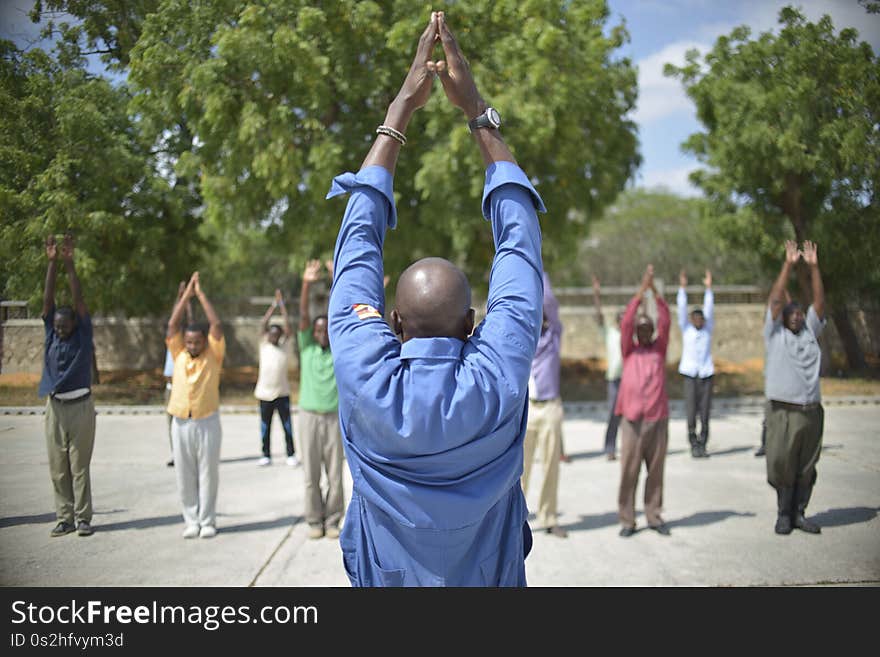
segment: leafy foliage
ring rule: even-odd
[[[73,231],[77,241],[77,268],[91,311],[112,309],[141,314],[166,308],[173,300],[168,293],[186,273],[200,246],[199,241],[179,239],[192,220],[186,211],[186,195],[156,173],[154,159],[138,139],[136,128],[126,112],[130,98],[124,88],[114,88],[106,80],[89,76],[81,66],[62,66],[38,48],[24,54],[6,41],[0,43],[0,126],[0,278],[2,296],[28,299],[33,309],[40,307],[46,266],[43,243],[47,235]],[[65,282],[58,283],[59,299],[68,291]]]
[[[876,197],[880,173],[880,65],[868,43],[858,42],[856,30],[845,29],[836,34],[829,16],[811,24],[797,11],[787,6],[779,14],[781,28],[777,36],[769,32],[752,39],[747,27],[738,27],[728,36],[720,37],[703,62],[696,51],[689,53],[685,67],[667,66],[666,72],[681,79],[706,131],[691,135],[683,146],[708,166],[692,177],[715,204],[719,215],[716,225],[719,233],[731,247],[759,252],[770,272],[779,270],[783,237],[817,241],[826,291],[838,304],[875,297],[880,280],[880,217]]]

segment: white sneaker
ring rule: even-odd
[[[192,525],[185,527],[182,536],[186,539],[190,539],[195,538],[199,535],[200,531],[198,525]]]
[[[286,462],[288,466],[295,467],[299,466],[301,463],[297,456],[296,455],[292,455],[292,456],[287,457]]]
[[[271,459],[268,457],[261,457],[258,461],[258,466],[264,467],[267,466],[271,465]]]
[[[216,537],[217,531],[213,526],[207,525],[202,527],[199,533],[199,538],[206,539]]]

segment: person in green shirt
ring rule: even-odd
[[[320,315],[311,320],[309,309],[309,287],[320,279],[322,263],[318,260],[311,260],[306,264],[300,298],[300,316],[297,335],[299,348],[300,376],[298,427],[301,454],[305,475],[305,517],[309,527],[309,538],[316,539],[326,536],[332,539],[339,538],[339,524],[344,513],[343,470],[343,450],[338,415],[338,397],[332,355],[330,348],[327,315]],[[322,467],[329,483],[326,495],[321,494],[320,482]],[[332,261],[325,263],[332,280]]]

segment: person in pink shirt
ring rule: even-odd
[[[647,465],[647,478],[644,497],[645,514],[650,528],[665,536],[670,533],[661,516],[664,467],[668,440],[668,400],[665,383],[665,365],[670,326],[669,307],[653,285],[653,266],[648,264],[640,288],[627,305],[621,323],[621,349],[623,360],[623,370],[615,414],[621,415],[621,477],[618,497],[619,517],[622,527],[619,536],[628,537],[635,533],[635,497],[642,461]],[[649,289],[653,292],[657,308],[657,333],[654,339],[654,323],[650,317],[639,309],[645,293]]]

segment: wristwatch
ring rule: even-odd
[[[469,120],[468,126],[471,132],[479,128],[483,128],[498,129],[501,124],[501,116],[495,108],[491,107],[487,107],[485,111],[470,121]]]

